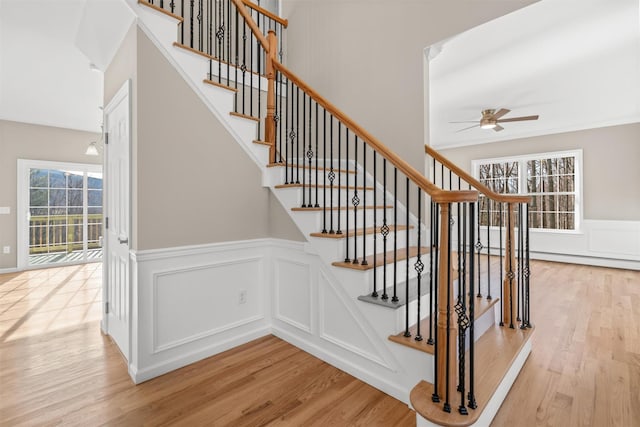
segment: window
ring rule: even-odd
[[[581,180],[580,169],[582,154],[580,150],[567,152],[547,153],[507,158],[476,160],[472,162],[474,175],[482,183],[497,193],[531,195],[533,199],[529,205],[529,223],[531,229],[565,230],[575,230],[579,229],[580,209],[580,185]],[[479,201],[480,225],[500,226],[500,216],[500,203],[488,199],[481,195]],[[502,224],[506,223],[503,217]]]

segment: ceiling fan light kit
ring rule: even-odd
[[[498,110],[492,109],[486,109],[481,112],[482,116],[478,124],[470,127],[459,130],[458,132],[476,127],[480,127],[482,129],[492,129],[497,132],[504,130],[504,128],[498,124],[500,123],[521,121],[536,120],[540,117],[538,115],[526,116],[503,119],[501,118],[510,112],[510,110],[502,108]],[[465,123],[463,122],[450,122],[453,123]]]

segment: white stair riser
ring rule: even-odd
[[[310,237],[309,239],[315,247],[316,244],[318,248],[325,256],[334,261],[343,261],[346,257],[346,239],[338,239],[319,237]],[[354,242],[356,246],[356,254],[360,260],[363,256],[363,248],[368,256],[374,254],[374,235],[367,235],[365,236],[353,236],[349,238],[349,258],[352,258],[354,253]],[[404,233],[398,233],[397,244],[398,255],[403,254],[406,246],[406,237]],[[396,233],[390,233],[387,238],[387,251],[391,252],[394,248],[394,243],[393,239]],[[376,251],[379,255],[383,250],[383,242],[381,236],[377,235]]]

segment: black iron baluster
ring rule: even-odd
[[[238,33],[239,17],[239,13],[236,8],[235,15],[235,59],[235,63],[234,72],[235,82],[234,86],[236,90],[235,95],[235,107],[234,105],[235,112],[238,112],[238,96],[244,96],[239,94],[238,90],[238,70],[240,66],[239,61],[240,61],[239,54],[239,44]],[[231,30],[229,28],[228,32]]]
[[[223,55],[223,41],[225,32],[224,23],[223,3],[220,1],[218,5],[218,21],[219,25],[216,31],[216,36],[218,44],[218,51],[216,55],[218,63],[218,83],[221,83],[222,79],[222,62],[221,58]],[[229,76],[227,73],[227,86],[228,84],[230,87]]]
[[[408,177],[406,179],[406,187],[405,194],[406,204],[405,208],[406,214],[405,222],[407,226],[405,232],[405,253],[406,261],[405,265],[406,269],[405,274],[405,328],[404,337],[410,337],[409,326],[410,319],[409,316],[410,292],[409,294],[410,282],[410,240],[409,214],[410,210],[410,181]],[[419,292],[417,296],[418,303],[420,302],[421,296]]]
[[[353,205],[354,219],[354,224],[353,228],[354,232],[353,247],[353,257],[352,264],[358,264],[357,245],[358,241],[357,232],[357,210],[360,200],[358,196],[358,190],[357,186],[358,182],[358,138],[355,134],[354,145],[354,195],[351,201]],[[366,232],[364,229],[362,235],[363,241],[366,237]]]
[[[500,314],[500,321],[499,325],[504,327],[504,309],[503,286],[503,248],[503,203],[499,201],[499,213],[500,217],[499,222],[499,248],[500,246],[499,255],[500,253],[499,260],[500,280],[499,284],[500,292],[500,303],[501,307]]]
[[[194,41],[194,6],[195,0],[190,0],[190,15],[189,19],[190,23],[190,42],[189,46],[193,49]]]
[[[372,152],[373,160],[373,180],[374,184],[373,199],[374,210],[373,208],[373,227],[374,231],[373,236],[373,288],[372,297],[378,298],[377,285],[377,233],[377,188],[375,188],[375,183],[377,183],[377,153],[374,149]]]
[[[522,217],[522,206],[521,202],[518,206],[518,220],[517,224],[518,228],[517,267],[517,294],[518,298],[517,315],[516,319],[519,323],[521,320],[521,314],[524,310],[524,306],[523,302],[524,294],[522,287],[523,287],[523,274],[522,267],[523,251],[522,242],[523,238]]]
[[[511,203],[508,204],[507,223],[508,230],[507,243],[507,256],[510,258],[509,263],[509,270],[507,274],[507,277],[509,281],[509,327],[514,330],[513,317],[513,280],[514,278],[513,265],[511,261],[511,256],[513,243],[510,237],[512,228],[512,208]]]
[[[338,187],[337,202],[338,202],[337,209],[337,227],[336,234],[342,234],[341,227],[341,178],[342,174],[341,171],[342,165],[341,148],[341,144],[342,124],[340,120],[338,120],[338,179],[338,184],[337,189]],[[345,210],[347,207],[345,205]]]
[[[292,84],[287,78],[286,85],[285,112],[285,142],[284,140],[285,148],[284,164],[285,170],[285,184],[289,184],[289,145],[292,144],[292,139],[293,129],[289,127],[289,117],[290,113],[289,108],[289,104],[292,103]]]
[[[478,273],[477,271],[478,277],[478,291],[476,297],[481,298],[482,296],[481,283],[481,265],[480,267],[481,259],[481,250],[483,249],[483,245],[481,241],[480,234],[481,212],[479,207],[478,211],[477,226],[477,241],[475,245],[477,251]],[[486,202],[486,197],[485,200]]]
[[[303,94],[302,108],[303,112],[302,119],[302,144],[303,152],[302,165],[303,169],[302,174],[302,207],[305,208],[307,207],[306,200],[306,190],[305,186],[306,182],[306,177],[304,169],[305,163],[304,157],[305,159],[306,155],[304,154],[306,143],[306,127],[305,123],[306,117],[306,96],[307,98],[306,92],[303,91],[302,96]]]
[[[221,59],[225,60],[227,65],[227,74],[226,72],[227,79],[227,83],[230,87],[229,80],[230,82],[230,68],[232,60],[232,43],[231,39],[232,23],[232,16],[231,9],[230,0],[227,0],[227,18],[226,33],[223,34],[227,41],[227,54],[225,59],[224,56],[224,50],[223,50]],[[237,67],[238,59],[236,54],[236,74],[235,78],[236,84],[236,90],[237,88]],[[238,13],[236,9],[236,22],[237,20]],[[237,44],[237,29],[236,31],[236,46]],[[223,8],[223,17],[224,15],[224,6]],[[237,100],[237,92],[235,97]],[[236,23],[236,29],[237,27],[237,21]],[[237,45],[236,47],[236,51],[237,53]]]
[[[326,195],[327,187],[326,181],[327,177],[327,144],[326,133],[327,127],[326,114],[326,110],[323,106],[323,152],[324,156],[323,167],[323,228],[322,233],[325,234],[327,233],[327,226],[326,228],[327,220],[326,214],[327,200],[327,193]]]
[[[175,4],[174,0],[171,0],[170,5],[170,9],[171,13],[174,13],[175,11]]]
[[[308,147],[306,155],[308,159],[308,181],[309,185],[308,190],[308,206],[309,208],[313,207],[312,200],[312,160],[314,156],[314,153],[312,149],[312,117],[311,96],[309,96],[308,111]],[[315,184],[317,187],[317,179]]]
[[[274,135],[277,141],[274,141],[275,146],[278,147],[277,152],[277,156],[274,155],[273,161],[276,163],[282,163],[282,125],[280,124],[282,111],[282,100],[281,73],[274,70],[275,74],[275,113],[273,118],[275,130]],[[258,68],[257,78],[258,82],[258,90],[257,95],[258,103],[257,107],[258,117],[257,135],[259,140],[261,140],[261,116],[260,89],[260,82],[262,78],[259,65],[260,58],[257,54]],[[253,82],[254,75],[251,73],[251,81]]]
[[[486,200],[487,204],[487,287],[488,285],[487,291],[487,295],[486,300],[492,300],[491,291],[491,274],[490,257],[491,253],[490,238],[490,231],[492,219],[491,216],[491,211],[492,201],[487,196]]]
[[[363,171],[362,175],[363,189],[363,202],[362,206],[363,228],[365,234],[363,234],[362,260],[361,265],[368,265],[366,247],[366,209],[366,202],[367,184],[366,175],[367,171],[366,164],[366,144],[364,140],[362,141],[363,163]],[[374,227],[373,232],[374,237],[375,235],[376,231]]]
[[[421,334],[421,299],[420,299],[422,283],[422,273],[424,269],[424,265],[421,259],[421,232],[422,210],[422,190],[418,186],[417,204],[418,203],[417,233],[417,259],[414,265],[417,275],[417,320],[416,327],[417,325],[415,340],[420,341],[424,340]]]
[[[474,292],[474,265],[475,267],[474,253],[473,249],[470,249],[469,270],[469,355],[469,385],[468,402],[467,406],[473,409],[477,409],[477,405],[475,397],[475,358],[474,354],[475,344],[475,334],[474,330],[475,320],[475,300],[473,296]],[[469,218],[471,222],[469,229],[469,243],[473,242],[475,239],[474,233],[475,229],[473,221],[476,220],[475,211],[476,203],[469,203]]]
[[[345,263],[351,262],[349,255],[349,214],[348,216],[349,208],[349,146],[349,128],[345,127],[346,131],[345,136],[345,148],[346,170],[346,179],[345,202],[345,230],[346,234],[345,239]],[[356,234],[354,231],[354,240]],[[356,196],[357,194],[357,188],[356,191]]]
[[[213,31],[213,21],[212,23],[213,16],[213,11],[212,0],[207,0],[207,14],[208,30],[207,34],[208,36],[207,53],[211,56],[213,53],[212,43]],[[210,80],[214,80],[213,79],[210,74]]]
[[[196,18],[197,18],[198,24],[198,45],[199,51],[203,51],[203,25],[202,27],[203,19],[203,7],[202,0],[198,0],[198,14]]]
[[[440,403],[440,398],[437,392],[439,388],[439,383],[440,379],[438,375],[438,367],[440,362],[438,354],[439,354],[439,341],[436,333],[435,337],[432,341],[434,348],[434,383],[433,392],[431,398],[434,403]],[[433,325],[437,325],[438,317],[437,313],[438,311],[437,303],[438,299],[437,290],[439,286],[439,276],[432,269],[429,274],[432,276],[434,285],[432,291],[435,294],[433,298],[436,302],[435,307],[432,307],[432,310],[430,314],[430,329]],[[437,246],[438,253],[441,246],[437,235],[434,231],[437,226],[438,217],[438,205],[431,201],[431,204],[434,208],[432,212],[432,223],[434,223],[434,230],[431,231],[434,235],[434,244],[431,249],[432,253]],[[437,269],[438,261],[438,254],[434,258],[434,263]],[[434,161],[434,182],[435,180],[435,159]]]
[[[315,104],[315,166],[315,202],[314,207],[316,208],[320,207],[318,202],[319,200],[318,194],[319,188],[319,163],[318,165],[319,159],[319,141],[318,136],[319,122],[318,111],[319,107],[317,101]]]
[[[246,89],[246,73],[247,69],[246,62],[246,42],[247,38],[246,31],[246,25],[243,25],[242,44],[242,64],[240,68],[242,75],[242,114],[246,113],[245,107]],[[237,31],[238,26],[235,30]]]
[[[452,316],[450,303],[451,301],[451,268],[451,218],[451,204],[447,202],[447,227],[448,229],[446,246],[445,250],[448,255],[447,258],[447,276],[446,290],[447,294],[446,303],[447,307],[446,308],[446,354],[445,383],[445,402],[443,408],[444,412],[451,412],[450,400],[450,386],[451,364],[450,346],[451,334],[451,316]]]
[[[296,139],[296,155],[295,159],[296,169],[296,184],[300,184],[299,176],[300,168],[300,139],[298,136]],[[299,135],[299,114],[300,88],[296,85],[296,93],[297,91],[296,100],[296,135]],[[304,132],[304,122],[303,124],[303,134]],[[304,186],[303,188],[303,198],[304,196]],[[304,179],[304,172],[303,174],[303,181]],[[304,200],[303,203],[304,206]]]
[[[334,169],[333,142],[333,138],[334,134],[333,129],[334,118],[332,114],[330,116],[330,171],[328,176],[330,184],[330,206],[329,217],[330,225],[329,234],[335,234],[334,226],[334,213],[333,209],[334,205],[334,187],[335,173]],[[338,216],[341,214],[338,210]]]
[[[392,302],[398,302],[399,300],[397,293],[397,272],[398,268],[397,257],[397,250],[398,228],[397,211],[398,213],[397,203],[398,199],[397,180],[397,168],[394,167],[394,216],[393,220],[394,226],[394,237],[393,258],[394,262],[393,277],[393,291]]]
[[[430,246],[429,261],[430,265],[429,276],[429,335],[427,340],[427,344],[432,345],[434,344],[433,335],[434,317],[435,313],[434,308],[434,284],[435,280],[434,276],[435,272],[434,268],[434,258],[437,265],[437,257],[435,225],[436,218],[436,214],[435,212],[436,206],[432,200],[430,200],[429,223],[430,221]]]
[[[526,328],[531,328],[532,327],[530,319],[530,276],[531,272],[530,267],[530,254],[529,241],[530,237],[529,216],[529,208],[527,203],[525,207],[526,216],[525,214],[526,222],[526,232],[525,261],[525,275],[526,297]]]
[[[387,286],[386,274],[387,276],[387,265],[386,261],[387,253],[387,237],[389,233],[389,228],[387,222],[386,196],[387,194],[387,169],[386,165],[387,161],[385,157],[383,157],[383,204],[385,205],[385,209],[383,211],[383,224],[381,228],[381,233],[383,237],[383,283],[382,285],[383,289],[383,293],[381,298],[384,300],[388,299],[387,289],[386,284]]]
[[[465,379],[466,375],[465,368],[465,361],[466,351],[465,347],[466,337],[466,330],[469,325],[469,319],[467,315],[466,297],[467,299],[466,284],[461,266],[463,255],[458,251],[458,284],[459,288],[455,311],[457,315],[459,335],[458,336],[458,391],[460,392],[461,400],[458,410],[461,415],[469,415],[465,403]],[[466,217],[464,213],[466,209],[466,205],[461,205],[459,202],[457,206],[458,220],[458,243],[465,238],[461,234],[466,225]]]

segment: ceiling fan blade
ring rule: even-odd
[[[479,123],[479,121],[478,120],[475,120],[471,121],[456,121],[448,122],[449,124],[466,123]]]
[[[511,118],[497,120],[498,123],[511,122],[519,121],[538,120],[539,116],[537,115],[534,115],[530,116],[526,116]]]
[[[477,127],[481,126],[479,125],[481,124],[475,124],[475,125],[461,129],[457,131],[456,132],[456,133],[471,129]]]
[[[507,114],[512,110],[502,108],[499,110],[493,115],[494,119],[498,119]]]
[[[497,125],[492,129],[497,132],[504,130],[504,128],[502,127],[503,126]]]

